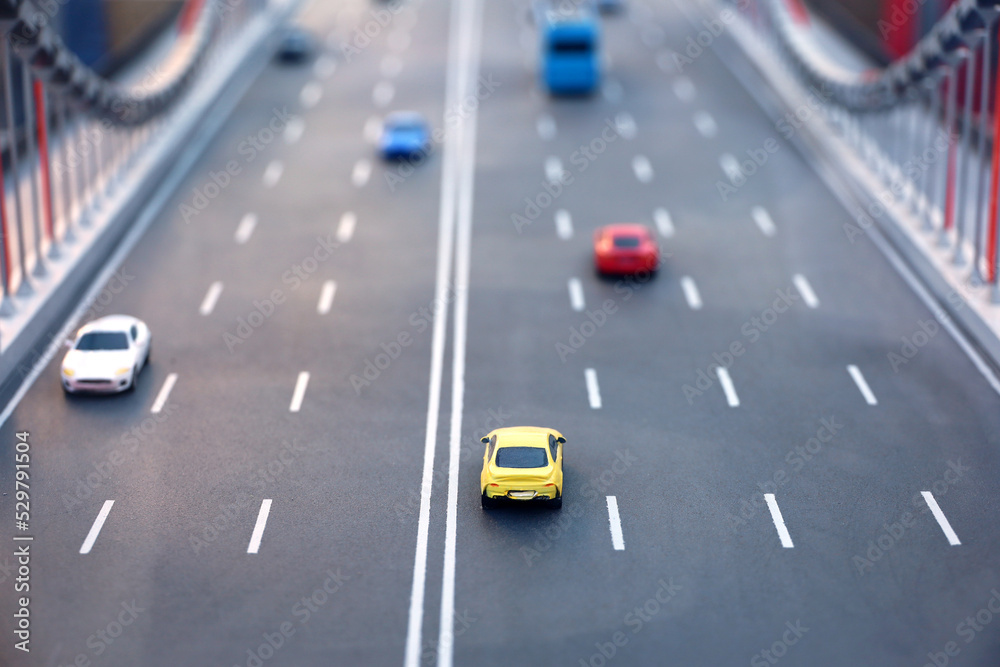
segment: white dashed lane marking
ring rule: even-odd
[[[877,400],[873,392],[859,369],[856,365],[848,365],[847,370],[862,394],[867,404],[872,406],[877,405]]]
[[[538,119],[536,123],[536,129],[540,138],[547,141],[552,139],[556,136],[557,128],[555,120],[548,114],[543,114]]]
[[[694,115],[693,120],[696,128],[701,135],[706,138],[712,138],[716,136],[718,128],[714,119],[708,112],[700,111]]]
[[[653,170],[648,158],[642,155],[638,155],[633,158],[632,165],[635,176],[642,183],[649,183],[653,177]]]
[[[730,407],[738,407],[740,403],[735,387],[727,368],[719,366],[716,371],[719,381],[726,397],[727,403]]]
[[[585,302],[583,288],[579,279],[575,278],[571,278],[568,282],[568,288],[571,306],[576,311],[583,311],[585,307]]]
[[[302,106],[308,109],[316,106],[322,97],[323,93],[322,85],[314,81],[313,82],[307,83],[300,92],[300,102]]]
[[[628,112],[621,112],[615,116],[615,128],[617,133],[625,139],[630,140],[636,136],[637,130],[637,126],[633,117]]]
[[[592,409],[601,409],[602,403],[596,372],[592,367],[585,370],[585,379],[587,388],[589,404]]]
[[[743,177],[743,175],[738,161],[731,153],[726,153],[719,157],[719,165],[731,182],[739,182]]]
[[[385,107],[391,102],[395,95],[395,87],[390,81],[381,81],[373,87],[372,99],[376,107]]]
[[[220,280],[211,284],[206,293],[200,306],[199,311],[202,316],[207,316],[211,314],[223,290],[223,284]]]
[[[355,214],[349,211],[343,214],[339,222],[336,232],[336,236],[339,243],[346,243],[350,241],[353,236],[356,227],[357,219]]]
[[[289,120],[284,131],[284,138],[287,144],[292,144],[297,143],[303,135],[305,127],[304,121],[300,118],[296,117]]]
[[[318,314],[323,315],[329,313],[333,302],[336,290],[336,282],[329,280],[323,284],[317,307]]]
[[[351,177],[351,181],[354,186],[359,188],[364,186],[368,181],[370,177],[372,169],[372,165],[370,161],[366,159],[361,159],[356,162],[352,171]]]
[[[382,119],[376,116],[371,116],[366,121],[363,130],[363,136],[365,140],[371,143],[377,142],[382,132],[383,124]]]
[[[793,277],[793,283],[808,307],[814,309],[819,306],[819,301],[807,279],[801,274],[795,274]]]
[[[556,211],[554,218],[558,237],[561,239],[566,240],[570,239],[573,235],[573,230],[572,219],[570,213],[562,208]]]
[[[546,157],[545,166],[545,173],[548,180],[553,183],[560,182],[564,177],[564,170],[560,158],[553,156]]]
[[[300,411],[304,398],[310,377],[308,372],[303,371],[299,373],[289,408],[289,411],[294,413]]]
[[[783,519],[782,515],[775,498],[774,494],[765,494],[765,499],[771,514],[772,519],[779,536],[781,543],[784,548],[793,548],[794,546],[788,530]]]
[[[945,535],[950,545],[957,546],[961,544],[957,535],[951,526],[949,521],[940,508],[935,498],[931,492],[927,491],[921,492],[924,499]]]
[[[247,550],[247,554],[257,554],[259,550],[260,545],[271,507],[272,499],[263,499]]]
[[[661,236],[665,238],[671,238],[675,235],[675,230],[672,219],[668,211],[664,208],[657,208],[653,215],[655,223]]]
[[[616,496],[606,496],[612,542],[614,550],[620,551],[625,549],[620,517]]]
[[[234,234],[234,239],[237,244],[245,244],[250,238],[258,222],[258,218],[256,214],[247,212],[241,220]]]
[[[151,413],[156,414],[162,411],[178,378],[177,373],[169,373],[151,408]]]
[[[103,505],[84,541],[79,552],[81,554],[88,554],[91,550],[98,537],[115,501],[113,500],[107,500]]]
[[[279,160],[274,160],[269,163],[262,177],[263,183],[266,187],[274,187],[280,180],[284,170],[284,164]]]
[[[776,234],[776,226],[767,210],[763,207],[757,206],[752,209],[751,216],[760,230],[765,236],[771,237]]]
[[[683,276],[680,280],[681,287],[689,307],[693,310],[700,310],[703,306],[699,291],[695,282],[690,276]]]

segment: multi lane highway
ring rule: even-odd
[[[357,1],[308,4],[300,21],[322,40],[321,55],[302,68],[271,66],[262,74],[143,238],[128,252],[96,313],[123,312],[143,318],[154,332],[152,359],[135,393],[109,398],[63,397],[53,359],[0,430],[4,443],[27,430],[32,446],[32,652],[12,648],[14,601],[5,592],[0,662],[13,665],[736,665],[984,665],[1000,660],[1000,573],[996,570],[1000,408],[993,372],[935,316],[920,288],[871,237],[844,234],[851,216],[712,50],[680,65],[670,56],[700,31],[674,3],[630,1],[627,12],[604,20],[607,74],[601,93],[589,99],[551,100],[536,87],[533,31],[526,2],[410,2],[399,12]],[[480,436],[493,428],[520,424],[550,425],[567,435],[565,504],[561,510],[479,507]],[[598,225],[642,221],[658,233],[665,261],[659,275],[626,281],[594,276],[590,237]],[[421,111],[442,134],[429,160],[413,168],[380,163],[373,148],[382,114],[403,108]],[[735,173],[763,151],[767,160],[749,176]],[[11,580],[12,555],[4,551],[1,576]]]

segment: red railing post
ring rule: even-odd
[[[55,247],[56,241],[54,230],[50,169],[48,143],[47,121],[44,86],[40,80],[34,80],[34,94],[35,104],[42,189],[43,209],[46,233],[53,248]]]

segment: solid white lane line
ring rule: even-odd
[[[764,494],[766,502],[770,511],[772,519],[779,536],[781,543],[784,548],[793,548],[794,546],[788,530],[786,526],[775,498],[774,494]]]
[[[177,380],[177,373],[169,373],[151,408],[151,413],[155,414],[161,412],[166,403],[173,388]]]
[[[717,133],[717,125],[713,117],[707,111],[699,111],[694,115],[693,120],[697,130],[704,138],[713,138]]]
[[[449,308],[443,307],[433,323],[427,409],[416,542],[403,667],[420,667],[423,648],[422,640],[429,536],[430,504],[433,488],[434,466],[440,411],[444,358]],[[448,304],[452,298],[451,285],[455,236],[456,198],[459,162],[458,153],[461,127],[465,119],[459,115],[457,123],[445,123],[445,137],[442,157],[437,257],[435,284],[435,303]],[[454,109],[461,102],[459,82],[462,78],[460,68],[468,65],[463,48],[466,44],[464,27],[459,20],[476,0],[451,4],[444,110]]]
[[[403,66],[403,61],[396,55],[391,53],[384,56],[380,63],[380,71],[383,76],[390,78],[397,76],[400,72]]]
[[[207,316],[211,314],[223,290],[223,282],[217,281],[211,284],[200,306],[199,311],[202,316]]]
[[[855,365],[848,365],[847,369],[852,378],[865,399],[868,405],[877,405],[877,400],[875,396],[858,367]]]
[[[638,155],[633,158],[632,165],[633,170],[636,177],[641,183],[649,183],[653,177],[653,169],[648,159],[643,155]]]
[[[762,233],[766,236],[771,237],[776,234],[776,226],[767,210],[764,207],[756,206],[752,209],[751,214],[756,224]]]
[[[383,124],[382,119],[377,116],[371,116],[366,121],[363,130],[363,136],[365,140],[371,143],[377,142],[382,132]]]
[[[950,545],[955,546],[960,545],[961,543],[947,518],[942,511],[932,493],[928,491],[921,491],[922,495],[924,499],[945,535]]]
[[[323,93],[322,86],[317,82],[313,81],[306,84],[302,89],[300,93],[300,103],[307,109],[316,106],[322,97]]]
[[[612,542],[614,550],[620,551],[625,549],[619,511],[616,496],[606,496]]]
[[[308,372],[299,372],[289,408],[289,412],[299,412],[303,401],[310,377]]]
[[[555,221],[557,233],[560,239],[567,240],[573,236],[572,218],[569,212],[563,209],[558,209],[555,214]]]
[[[698,310],[702,308],[702,302],[699,291],[694,280],[689,276],[683,276],[680,280],[680,284],[689,307],[693,310]]]
[[[718,158],[720,166],[728,178],[733,182],[741,180],[743,176],[738,160],[731,153],[725,153]]]
[[[637,128],[634,118],[628,112],[621,112],[616,115],[614,120],[617,133],[625,139],[630,140],[636,136]]]
[[[583,311],[585,307],[585,302],[583,288],[579,279],[575,278],[571,278],[568,282],[568,287],[571,305],[574,311]]]
[[[550,182],[555,183],[561,181],[564,176],[564,169],[560,158],[553,156],[546,157],[544,168],[546,177]]]
[[[537,119],[536,126],[537,132],[540,138],[547,141],[552,139],[556,136],[557,128],[556,123],[552,116],[548,114],[543,114]]]
[[[284,170],[284,164],[279,160],[274,160],[269,163],[262,177],[263,183],[266,187],[273,187],[279,182]]]
[[[696,92],[695,86],[691,80],[685,76],[681,76],[676,79],[673,84],[673,90],[676,96],[683,102],[689,102],[694,99]]]
[[[337,240],[341,243],[346,243],[350,241],[354,233],[357,221],[356,215],[352,212],[345,212],[340,219],[336,233]]]
[[[247,550],[247,554],[257,554],[259,549],[263,533],[265,529],[272,501],[272,499],[263,499],[261,505]]]
[[[601,409],[602,403],[596,371],[590,367],[585,370],[585,378],[589,404],[592,409]]]
[[[320,78],[328,78],[336,71],[336,61],[328,55],[321,55],[316,61],[314,67],[314,74]]]
[[[665,238],[671,238],[675,235],[675,230],[672,219],[668,211],[664,208],[658,208],[653,212],[654,221],[661,236]]]
[[[807,306],[814,309],[818,307],[819,301],[807,279],[801,274],[795,274],[793,277],[793,282],[796,288],[802,297]]]
[[[374,86],[372,94],[373,103],[377,107],[385,107],[391,102],[395,94],[395,87],[390,81],[380,81]]]
[[[258,221],[257,215],[253,213],[247,213],[241,220],[234,235],[235,242],[239,244],[245,244],[250,238],[255,228]]]
[[[366,159],[360,159],[355,164],[352,171],[351,178],[352,183],[354,186],[359,188],[364,186],[368,181],[371,175],[372,167],[370,160]]]
[[[730,375],[727,368],[721,366],[716,368],[716,372],[723,390],[726,397],[727,403],[730,407],[738,407],[740,402]]]
[[[336,282],[329,280],[323,284],[317,307],[318,314],[322,315],[327,314],[330,310],[334,299],[336,288]]]
[[[303,119],[297,117],[289,120],[285,127],[284,136],[284,140],[289,144],[294,144],[300,140],[304,132],[305,124]]]
[[[81,554],[88,554],[96,541],[108,515],[115,501],[113,500],[107,500],[103,505],[84,541],[79,552]]]
[[[452,667],[453,661],[455,621],[454,617],[457,550],[457,514],[460,461],[462,450],[462,421],[464,405],[469,289],[470,280],[473,200],[478,114],[474,107],[463,121],[459,122],[461,152],[456,166],[459,176],[457,195],[457,215],[455,277],[455,311],[453,337],[452,388],[447,504],[438,642],[438,667]],[[464,100],[473,95],[478,85],[481,36],[482,0],[467,0],[462,3],[462,30],[466,51],[465,65],[459,75],[459,99]]]

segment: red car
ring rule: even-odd
[[[641,224],[611,224],[598,229],[594,236],[594,255],[596,270],[602,274],[634,274],[642,272],[655,272],[659,264],[659,248],[650,230]]]

